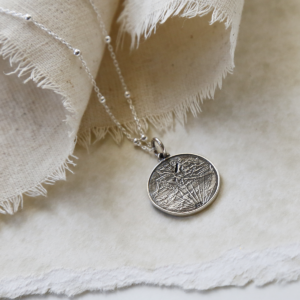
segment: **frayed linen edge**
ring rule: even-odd
[[[213,99],[216,88],[222,89],[222,81],[228,74],[232,74],[233,70],[233,66],[231,65],[226,67],[215,82],[208,85],[196,94],[189,97],[179,104],[174,107],[171,111],[161,113],[156,115],[152,115],[140,118],[141,126],[144,131],[147,131],[148,127],[148,123],[154,126],[158,130],[174,128],[173,127],[176,120],[183,126],[187,121],[188,112],[191,112],[194,117],[197,117],[200,112],[201,114],[201,106],[203,103],[204,99]],[[116,126],[96,127],[81,129],[77,135],[77,143],[88,150],[89,146],[96,143],[105,138],[108,133],[118,145],[123,140],[123,132]],[[135,121],[131,121],[121,124],[131,133],[138,133]]]
[[[149,269],[132,267],[123,267],[111,269],[101,269],[103,270],[88,269],[77,271],[62,268],[53,270],[44,274],[27,276],[17,276],[0,280],[0,297],[12,298],[27,295],[51,293],[69,296],[74,296],[87,291],[111,291],[121,288],[137,285],[150,285],[168,287],[177,287],[187,290],[194,290],[203,291],[219,287],[236,286],[241,287],[251,282],[258,286],[263,286],[270,283],[285,283],[298,280],[300,276],[300,251],[299,244],[296,244],[287,246],[267,249],[260,251],[245,251],[240,248],[231,250],[222,255],[218,258],[201,264],[177,265],[166,266],[153,269]]]
[[[6,37],[0,33],[0,54],[4,60],[8,59],[11,67],[14,67],[14,63],[18,66],[12,72],[4,74],[7,75],[17,74],[18,78],[26,77],[23,81],[24,84],[31,80],[36,83],[38,88],[47,89],[51,90],[60,96],[61,96],[63,105],[69,113],[73,114],[77,113],[68,97],[62,92],[58,86],[49,80],[46,75],[36,68],[36,66],[26,58],[26,54],[19,49]]]
[[[25,54],[20,50],[6,37],[0,34],[0,54],[4,60],[8,59],[11,67],[13,67],[15,63],[18,66],[11,72],[5,75],[17,74],[18,78],[25,77],[24,84],[31,80],[36,83],[38,88],[47,89],[51,90],[60,96],[61,96],[63,105],[72,116],[76,115],[76,112],[72,104],[64,94],[60,91],[59,87],[54,84],[27,59]],[[47,191],[43,186],[43,184],[51,185],[60,180],[66,180],[66,170],[72,172],[69,167],[69,165],[75,165],[71,158],[77,158],[71,154],[73,154],[74,148],[77,140],[75,139],[67,156],[63,163],[60,163],[59,167],[53,172],[34,186],[13,196],[6,198],[0,198],[0,214],[9,214],[11,215],[18,211],[18,209],[23,207],[23,194],[31,197],[46,196]],[[66,115],[66,123],[71,122],[70,116]],[[70,131],[69,135],[70,139],[73,134]]]
[[[70,154],[69,155],[63,164],[60,165],[53,173],[49,175],[40,182],[31,188],[14,196],[7,198],[0,199],[0,214],[8,214],[12,215],[17,212],[19,208],[23,208],[23,196],[25,195],[30,197],[45,196],[47,195],[47,191],[43,185],[53,185],[56,181],[61,180],[66,180],[66,170],[73,172],[69,167],[70,165],[75,166],[76,164],[69,158],[71,157],[77,159],[77,157]],[[75,143],[74,145],[72,149],[74,149]],[[70,152],[73,153],[73,150]]]
[[[217,85],[221,88],[222,80],[228,73],[232,73],[234,66],[234,53],[236,42],[239,22],[236,26],[232,26],[230,39],[231,47],[230,51],[232,60],[230,67],[226,67],[223,73],[215,83],[207,87],[204,91],[200,91],[193,99],[189,98],[182,103],[176,106],[173,111],[157,115],[149,116],[141,120],[145,130],[147,127],[147,120],[157,128],[168,128],[174,123],[174,115],[183,125],[186,121],[188,111],[190,110],[194,116],[201,112],[200,101],[203,102],[203,98],[212,98]],[[195,1],[190,0],[184,1],[175,0],[168,3],[158,17],[153,16],[145,21],[139,35],[132,35],[133,46],[138,44],[141,33],[146,38],[150,36],[152,32],[156,30],[156,24],[165,22],[170,16],[178,15],[189,18],[206,15],[213,10],[211,24],[217,21],[224,22],[227,29],[232,24],[232,20],[217,8],[211,5],[196,5],[198,9],[195,12],[194,5]],[[17,47],[7,38],[0,34],[0,54],[4,59],[8,59],[12,67],[14,63],[18,64],[16,69],[7,75],[16,73],[20,77],[30,75],[23,81],[25,83],[32,79],[39,88],[50,89],[62,97],[63,106],[72,114],[76,114],[75,110],[68,98],[60,91],[59,87],[53,83],[33,65]],[[68,156],[62,165],[58,169],[32,188],[11,197],[0,200],[0,213],[5,214],[14,214],[23,204],[23,195],[28,195],[34,197],[41,195],[45,196],[47,191],[41,184],[52,184],[58,180],[65,180],[65,172],[69,164],[74,164],[68,157],[72,155],[75,146],[75,142]],[[87,148],[91,141],[91,132],[95,135],[97,141],[101,140],[108,132],[118,144],[122,139],[122,132],[116,127],[105,127],[101,128],[95,127],[78,134],[77,139],[78,144],[82,145]],[[135,126],[131,121],[123,125],[130,131],[135,130]],[[119,21],[121,22],[120,33],[124,32],[126,23],[121,21],[125,14],[121,14]],[[66,122],[71,122],[67,115]]]
[[[146,131],[148,127],[148,122],[152,124],[158,130],[170,128],[174,126],[174,120],[180,121],[178,122],[183,125],[187,122],[187,113],[190,111],[195,118],[201,111],[201,105],[204,99],[213,99],[215,91],[218,86],[221,90],[222,84],[222,80],[229,74],[233,74],[234,64],[234,54],[244,0],[241,0],[240,5],[236,10],[235,14],[240,14],[240,17],[234,21],[227,15],[218,8],[212,5],[202,4],[194,0],[187,0],[183,1],[175,0],[171,0],[159,11],[157,10],[144,20],[140,27],[134,31],[128,28],[127,13],[128,5],[125,5],[125,8],[118,19],[120,26],[117,44],[119,44],[126,31],[131,35],[132,44],[131,47],[138,47],[141,36],[147,39],[152,33],[156,31],[157,24],[163,24],[169,17],[178,15],[182,17],[190,18],[200,16],[200,17],[212,12],[212,17],[210,25],[218,21],[225,22],[225,28],[227,29],[231,26],[230,42],[231,46],[230,51],[231,61],[219,75],[215,82],[208,85],[196,94],[186,99],[181,103],[175,106],[171,111],[140,118],[143,130]],[[109,134],[117,144],[123,140],[123,132],[116,126],[109,126],[86,128],[78,132],[77,140],[78,144],[82,146],[88,150],[89,146],[96,143]],[[136,124],[132,121],[121,124],[129,131],[137,133]]]
[[[224,22],[226,30],[231,26],[230,42],[231,44],[230,52],[232,60],[232,64],[234,67],[234,54],[238,33],[239,26],[243,7],[244,0],[240,0],[236,6],[234,12],[235,15],[239,15],[238,19],[233,19],[221,9],[221,5],[202,3],[202,1],[188,0],[171,0],[160,9],[157,9],[148,15],[139,26],[136,26],[132,29],[129,23],[130,16],[129,12],[134,9],[126,2],[124,4],[125,8],[120,15],[117,21],[120,23],[120,27],[116,45],[121,45],[126,32],[131,35],[131,48],[138,48],[142,36],[146,39],[150,37],[152,33],[155,33],[158,25],[166,22],[168,18],[175,16],[183,17],[187,18],[200,17],[204,16],[212,12],[212,16],[209,25],[211,25],[217,22]]]

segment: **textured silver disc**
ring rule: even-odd
[[[193,214],[203,209],[210,204],[211,204],[216,197],[219,189],[220,181],[219,173],[213,164],[206,159],[200,156],[192,154],[180,154],[169,157],[162,161],[155,167],[150,176],[148,183],[148,194],[154,206],[166,213],[179,216],[183,216]]]

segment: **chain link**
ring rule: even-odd
[[[137,115],[135,107],[131,98],[131,96],[130,92],[129,92],[123,76],[112,45],[111,44],[111,38],[108,34],[105,27],[102,16],[100,12],[94,3],[93,0],[89,0],[89,1],[95,12],[96,13],[99,24],[100,29],[103,36],[107,45],[111,57],[120,81],[124,91],[124,95],[127,100],[135,122],[137,126],[137,129],[141,137],[139,140],[140,143],[143,142],[150,148],[152,149],[151,144],[151,143],[146,144],[145,141],[149,140],[148,139],[148,138],[145,134],[142,128],[140,120]]]
[[[134,145],[139,147],[143,150],[147,152],[153,152],[153,148],[150,142],[145,142],[149,139],[145,134],[142,128],[140,121],[138,117],[129,92],[120,68],[112,45],[111,44],[111,39],[107,32],[101,15],[99,11],[92,0],[89,1],[97,16],[102,35],[103,35],[115,67],[117,73],[122,86],[124,90],[124,95],[127,100],[139,133],[141,138],[133,138],[131,134],[126,129],[116,118],[108,106],[107,106],[105,97],[101,93],[91,72],[79,49],[75,48],[65,40],[58,35],[47,28],[42,24],[34,20],[31,15],[19,13],[11,10],[0,7],[0,13],[2,13],[16,17],[24,20],[29,21],[42,30],[64,45],[73,52],[73,54],[79,58],[83,67],[89,78],[99,101],[103,106],[105,110],[111,119],[126,137],[130,141],[134,143]]]

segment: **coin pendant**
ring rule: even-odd
[[[202,156],[191,154],[178,154],[167,158],[159,163],[152,172],[148,181],[148,194],[153,205],[164,212],[172,215],[181,216],[191,215],[198,212],[211,204],[218,194],[220,183],[220,177],[218,172],[214,165]]]

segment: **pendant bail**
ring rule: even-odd
[[[151,145],[154,151],[154,153],[157,157],[159,161],[163,160],[170,156],[169,152],[168,154],[167,152],[164,145],[161,140],[155,137],[154,137],[151,142]]]

